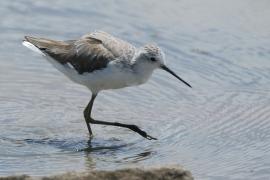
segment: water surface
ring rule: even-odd
[[[56,0],[52,1],[14,0],[15,1],[0,1],[0,64],[0,176],[17,174],[50,175],[71,171],[83,171],[91,169],[115,169],[129,167],[162,166],[179,164],[190,170],[197,179],[267,179],[270,175],[270,61],[270,22],[269,0],[256,1],[246,0],[213,0],[197,1],[193,0],[147,1],[86,1]],[[157,42],[166,53],[167,64],[183,78],[192,85],[194,89],[190,89],[165,72],[157,71],[148,83],[142,86],[102,92],[96,100],[93,113],[97,119],[137,124],[151,135],[158,138],[158,141],[149,141],[126,129],[93,125],[95,137],[90,143],[82,112],[90,98],[90,92],[84,87],[74,84],[38,55],[33,53],[20,44],[24,34],[59,39],[72,39],[97,29],[104,30],[133,43],[137,47],[149,42]]]

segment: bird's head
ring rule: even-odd
[[[177,75],[170,69],[165,65],[165,55],[163,51],[156,45],[152,44],[148,44],[139,49],[140,50],[137,59],[137,63],[139,63],[148,71],[152,71],[156,69],[161,69],[166,71],[188,86],[191,87],[187,82],[182,79]]]

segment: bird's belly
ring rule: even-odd
[[[97,92],[101,90],[112,89],[117,89],[140,84],[137,79],[133,72],[131,70],[123,69],[115,67],[108,67],[101,70],[99,70],[89,73],[83,73],[81,76],[83,77],[82,84],[83,84],[89,88],[92,92]]]

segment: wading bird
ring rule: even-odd
[[[104,32],[99,31],[87,34],[76,40],[58,41],[44,38],[40,38],[25,36],[25,40],[23,41],[23,45],[44,56],[53,66],[64,74],[73,81],[87,87],[92,93],[91,99],[84,111],[84,116],[89,133],[91,137],[93,133],[89,124],[98,124],[116,126],[127,128],[150,140],[156,139],[145,132],[135,125],[116,122],[111,122],[96,120],[91,117],[91,113],[94,101],[98,94],[101,90],[116,89],[123,88],[129,86],[139,85],[145,83],[150,77],[155,69],[162,69],[168,72],[184,83],[188,86],[191,87],[188,83],[183,80],[165,65],[165,59],[163,51],[157,46],[152,44],[148,44],[136,49],[133,45]]]

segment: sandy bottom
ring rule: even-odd
[[[26,175],[16,176],[4,177],[0,177],[0,180],[36,180],[40,179],[45,180],[76,180],[74,179],[84,180],[88,179],[95,180],[162,180],[193,180],[193,178],[190,172],[179,167],[175,168],[170,168],[148,169],[140,169],[136,168],[132,169],[126,169],[111,171],[93,171],[89,172],[79,173],[72,172],[60,175],[53,176],[47,177],[31,177]]]

